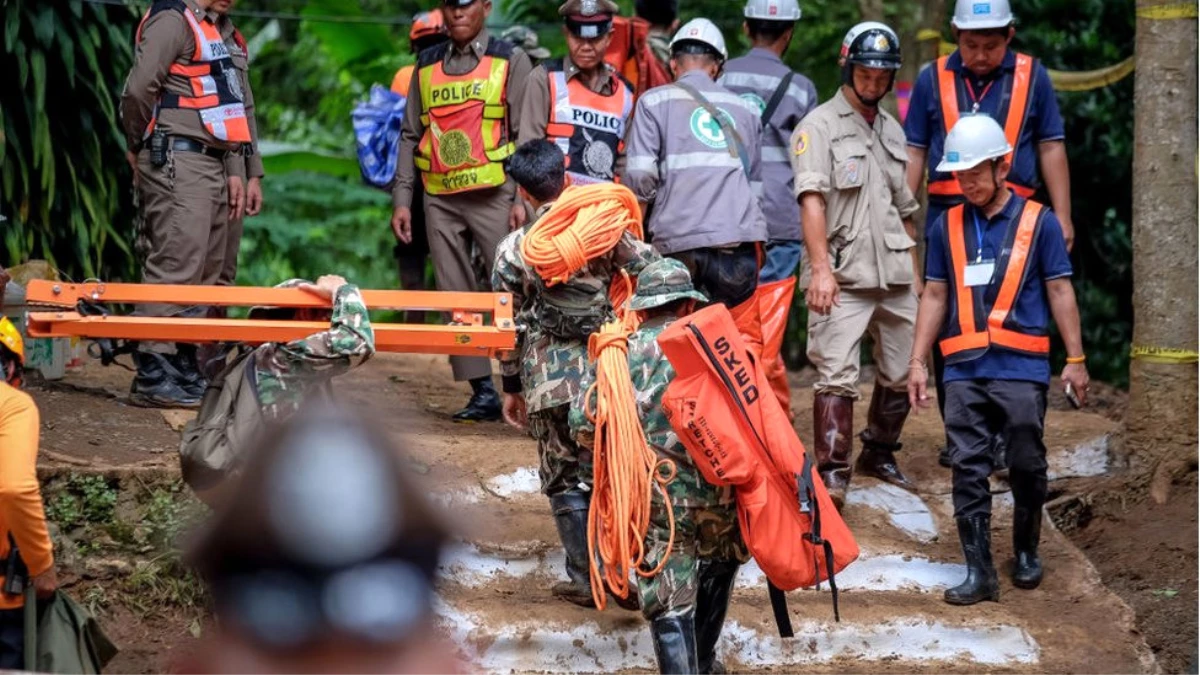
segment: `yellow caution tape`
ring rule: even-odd
[[[1152,20],[1167,20],[1197,18],[1200,14],[1196,3],[1173,3],[1169,4],[1143,7],[1137,10],[1137,17]]]
[[[1131,357],[1136,360],[1140,360],[1152,363],[1171,364],[1192,364],[1200,361],[1200,351],[1155,347],[1133,346],[1131,350]]]
[[[1119,63],[1096,70],[1086,71],[1066,71],[1047,69],[1055,91],[1079,92],[1101,88],[1115,83],[1127,77],[1134,72],[1136,59],[1132,56]],[[918,41],[939,41],[939,56],[948,56],[958,48],[955,44],[943,40],[939,32],[927,28],[919,31],[917,35]],[[1192,5],[1193,17],[1197,8]]]

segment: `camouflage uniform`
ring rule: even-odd
[[[578,487],[591,485],[591,453],[577,444],[568,431],[568,407],[581,395],[580,381],[587,366],[587,346],[584,341],[567,339],[547,333],[540,325],[542,281],[534,270],[524,262],[521,252],[522,241],[531,228],[532,224],[505,237],[498,247],[492,281],[493,291],[512,293],[515,320],[518,332],[516,349],[503,355],[500,360],[506,393],[515,393],[510,384],[519,378],[521,391],[525,395],[531,432],[538,444],[542,493],[553,496]],[[615,272],[623,268],[633,275],[659,257],[652,248],[626,233],[610,253],[591,261],[578,275],[589,275],[607,284]],[[550,208],[545,204],[535,215],[535,222]]]
[[[669,33],[652,27],[648,35],[647,43],[655,57],[661,62],[665,69],[669,72],[672,55],[670,44],[672,37]]]
[[[675,541],[666,566],[657,576],[639,579],[639,591],[643,615],[650,620],[661,615],[678,615],[693,611],[696,599],[699,563],[708,559],[744,562],[749,558],[738,529],[733,488],[715,486],[704,480],[661,409],[662,398],[676,373],[656,342],[658,337],[675,319],[663,316],[650,319],[628,339],[628,362],[640,418],[648,442],[660,459],[673,460],[677,475],[667,486],[676,522]],[[646,568],[656,567],[664,555],[670,536],[668,516],[659,492],[655,491],[652,504],[651,523],[646,540],[647,549]],[[571,427],[581,439],[589,439],[595,426],[587,420],[581,397],[570,413]],[[580,387],[585,393],[595,378],[594,369],[589,369]]]
[[[374,354],[374,334],[365,303],[358,288],[347,283],[338,290],[334,299],[330,329],[301,339],[286,343],[266,343],[256,348],[253,358],[258,399],[265,421],[283,420],[295,413],[315,387],[326,385],[334,378],[365,362]]]

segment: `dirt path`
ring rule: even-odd
[[[766,672],[1146,672],[1155,669],[1152,653],[1134,626],[1134,612],[1102,584],[1095,568],[1067,538],[1047,526],[1043,549],[1048,578],[1040,590],[1023,592],[1002,581],[1002,602],[955,609],[940,602],[941,591],[964,575],[949,503],[949,473],[936,465],[935,450],[943,433],[935,413],[914,418],[905,430],[903,467],[923,488],[918,496],[867,479],[856,480],[845,514],[865,553],[842,577],[842,623],[833,623],[828,592],[806,591],[790,594],[796,641],[776,638],[761,576],[753,566],[742,571],[721,657],[736,670]],[[384,356],[338,383],[340,394],[395,436],[413,457],[413,469],[463,526],[464,540],[444,561],[444,599],[439,610],[446,629],[477,668],[492,671],[638,671],[653,668],[653,651],[641,616],[613,608],[601,613],[568,606],[549,596],[549,584],[563,576],[562,559],[545,499],[537,491],[534,442],[500,424],[454,425],[448,417],[465,398],[465,389],[452,383],[443,358],[418,356]],[[43,412],[46,473],[113,471],[121,467],[169,477],[175,469],[174,449],[178,437],[159,412],[130,408],[122,403],[130,376],[125,371],[88,367],[62,383],[33,388]],[[167,669],[202,626],[195,611],[135,612],[118,602],[103,618],[126,652],[112,667],[115,671],[142,672]],[[1116,425],[1101,416],[1051,411],[1048,423],[1053,475],[1062,478],[1096,475],[1107,471],[1107,442]],[[795,400],[800,438],[811,438],[811,390],[797,386]],[[1005,524],[995,534],[997,561],[1012,556]],[[998,523],[1011,511],[1002,494],[996,498]],[[79,574],[77,591],[93,587]],[[855,410],[861,425],[865,403]]]

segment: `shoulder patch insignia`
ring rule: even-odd
[[[801,156],[806,152],[809,146],[809,139],[807,131],[802,131],[799,135],[795,144],[794,152],[795,156]]]

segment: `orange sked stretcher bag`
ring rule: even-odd
[[[771,600],[782,636],[792,636],[783,592],[830,581],[836,618],[838,612],[835,575],[859,557],[859,546],[830,499],[813,462],[792,427],[755,355],[748,350],[730,311],[718,303],[676,322],[657,339],[677,374],[664,396],[663,408],[677,434],[705,479],[717,486],[731,485],[735,488],[740,526],[747,547],[770,582]]]

